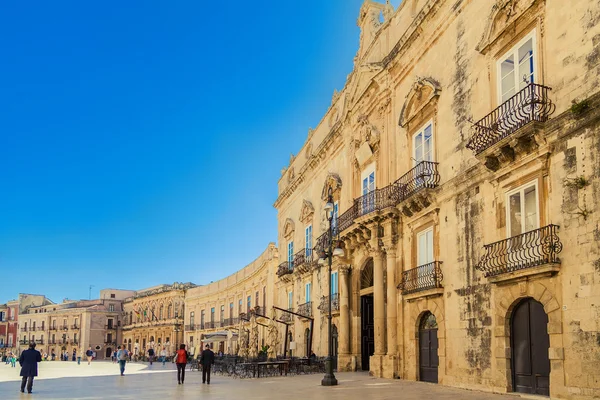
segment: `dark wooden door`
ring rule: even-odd
[[[512,367],[513,377],[513,390],[517,392],[549,396],[549,383],[550,365],[548,353],[549,347],[549,336],[547,330],[548,318],[541,304],[533,299],[527,299],[518,305],[512,314],[511,327]]]
[[[373,303],[373,296],[361,296],[361,334],[362,339],[361,344],[362,366],[362,370],[369,370],[370,366],[369,362],[370,358],[374,353],[374,326]]]
[[[421,381],[434,383],[438,383],[438,368],[439,364],[438,349],[438,327],[434,314],[428,313],[423,316],[419,331],[419,376]]]

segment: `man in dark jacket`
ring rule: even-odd
[[[32,389],[34,377],[38,375],[38,362],[41,362],[41,355],[35,348],[35,343],[29,343],[29,349],[22,352],[20,356],[19,361],[21,368],[20,376],[22,377],[21,392],[24,393],[26,385],[28,393],[32,393]]]
[[[214,363],[214,354],[207,343],[206,350],[202,351],[200,359],[200,363],[203,369],[202,374],[202,383],[210,384],[210,373],[211,367]]]

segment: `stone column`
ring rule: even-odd
[[[396,264],[396,247],[391,247],[386,250],[387,256],[387,333],[387,355],[392,356],[397,354],[397,298],[396,293],[397,293],[395,276]]]
[[[373,274],[374,283],[373,287],[374,305],[374,339],[375,349],[374,354],[380,356],[385,354],[385,318],[384,285],[383,252],[379,249],[371,251],[371,253],[373,260]]]
[[[348,266],[341,266],[338,268],[340,281],[339,284],[339,298],[340,318],[339,316],[340,326],[338,330],[339,350],[339,355],[346,356],[350,354],[350,336],[349,313],[349,297],[348,274],[349,270]]]

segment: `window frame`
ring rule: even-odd
[[[416,263],[415,267],[418,267],[429,264],[435,261],[435,248],[434,250],[435,242],[435,232],[433,226],[429,226],[416,232]],[[430,243],[431,251],[431,261],[427,262],[420,262],[420,242],[419,238],[423,235],[427,235],[428,232],[431,232],[431,245]]]
[[[500,54],[496,59],[495,65],[496,67],[496,86],[497,94],[496,99],[499,105],[503,104],[506,100],[503,100],[502,79],[501,63],[510,55],[517,56],[515,59],[515,70],[513,70],[513,75],[518,66],[518,49],[522,46],[530,39],[532,39],[533,63],[533,73],[534,79],[532,83],[541,82],[539,79],[539,59],[537,43],[537,35],[536,28],[533,28],[506,51]],[[517,84],[513,95],[521,90]],[[520,78],[515,77],[515,84],[520,83]]]
[[[521,193],[521,204],[524,208],[524,194],[525,190],[533,186],[535,189],[536,199],[535,197],[536,211],[536,226],[531,230],[539,229],[542,223],[541,216],[541,209],[539,187],[539,180],[536,178],[510,190],[505,193],[505,216],[506,220],[505,233],[507,239],[513,237],[511,232],[510,205],[510,197],[517,193]],[[526,217],[525,213],[521,210],[521,219],[522,227],[525,228],[524,219]],[[522,234],[529,231],[522,231],[521,234]]]
[[[312,252],[313,240],[313,226],[314,225],[310,224],[305,227],[305,255],[307,258],[311,256]]]
[[[306,282],[305,285],[305,303],[308,303],[312,301],[311,299],[312,283],[310,282]]]
[[[423,161],[436,162],[435,149],[435,123],[433,118],[429,118],[425,123],[420,126],[420,128],[414,131],[411,138],[412,146],[412,152],[411,157],[413,161],[413,167],[414,167]],[[421,161],[417,161],[416,152],[416,137],[420,134],[424,134],[426,128],[431,125],[431,150],[430,152],[431,156],[431,160],[426,160],[423,153],[423,158]],[[421,147],[424,149],[424,146]]]

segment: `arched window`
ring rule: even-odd
[[[172,316],[172,304],[169,304],[167,308],[167,319],[170,319]]]
[[[163,311],[164,307],[162,304],[159,309],[159,319],[162,320],[163,318]]]

